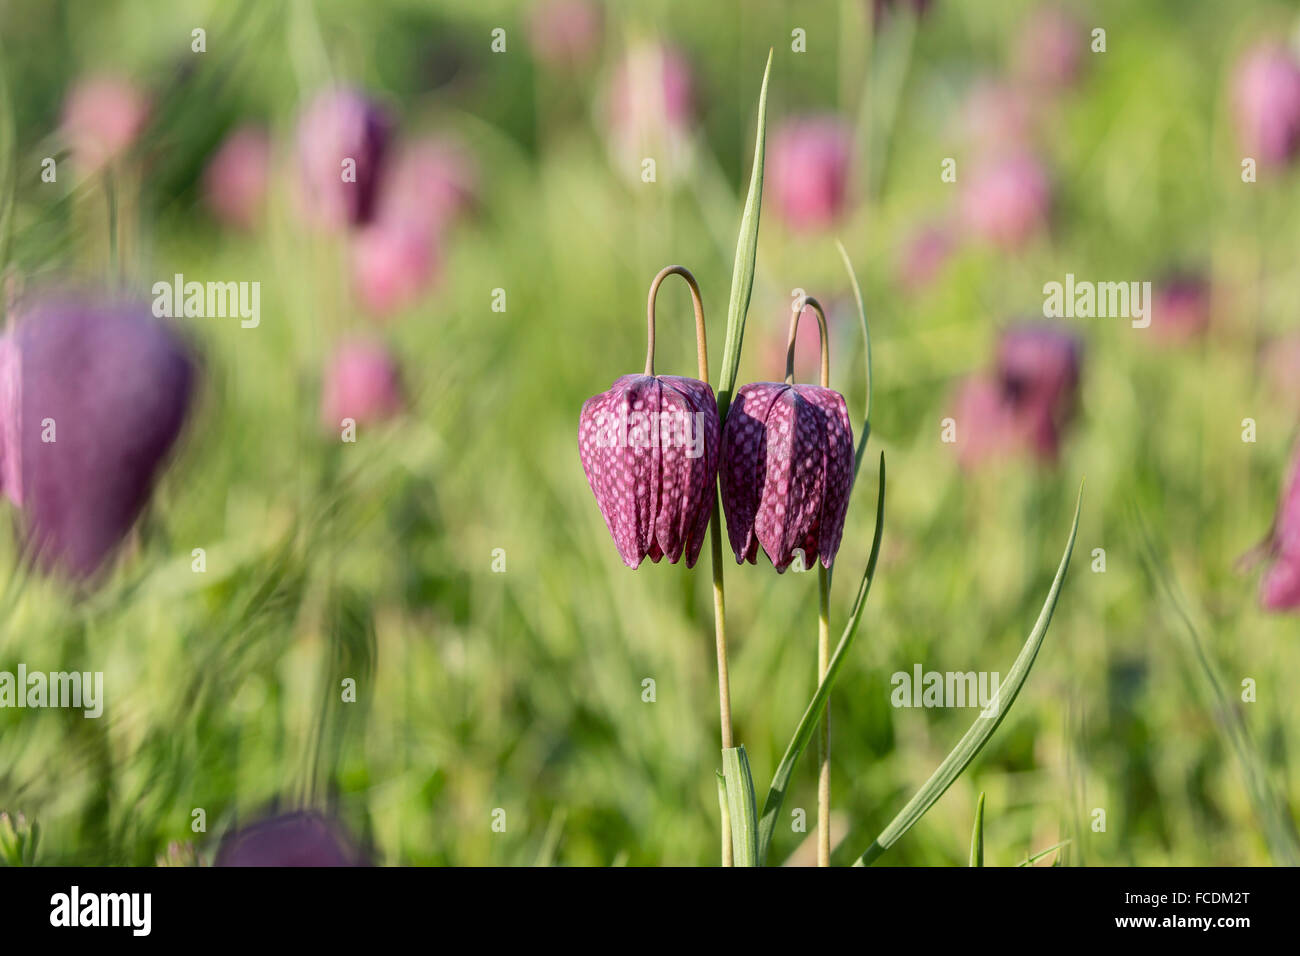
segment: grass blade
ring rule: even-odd
[[[754,786],[747,756],[743,745],[723,750],[723,762],[734,857],[734,865],[750,867],[758,865],[755,819],[756,815]]]
[[[864,339],[866,386],[866,396],[863,423],[855,456],[855,478],[860,468],[867,444],[870,431],[870,416],[872,401],[872,347],[864,300],[859,283],[844,245],[838,239],[836,243],[852,287],[857,307],[860,327]]]
[[[1035,862],[1051,853],[1064,847],[1072,841],[1067,839],[1058,843],[1052,845],[1034,854],[1017,864],[1017,867],[1026,867],[1031,865]]]
[[[972,761],[1006,716],[1024,684],[1049,627],[1066,573],[1077,534],[1082,498],[1081,485],[1070,534],[1058,569],[1039,616],[1023,648],[996,694],[997,712],[992,715],[982,712],[964,736],[927,781],[900,812],[872,843],[855,865],[867,865],[884,853],[925,814]]]
[[[764,804],[758,827],[758,854],[759,866],[765,862],[793,769],[821,718],[821,709],[831,690],[856,633],[875,572],[882,537],[886,471],[883,451],[880,457],[878,495],[875,530],[871,552],[850,616],[838,645],[830,660],[826,675],[807,707],[781,762],[775,773]]]
[[[738,370],[745,323],[753,286],[764,175],[767,92],[773,53],[769,52],[759,99],[755,149],[748,194],[742,217],[734,262],[723,357],[717,392],[720,419],[725,421]]]
[[[731,854],[732,846],[730,815],[725,777],[722,773],[715,771],[716,776],[721,820],[721,847],[720,856],[723,866],[732,866]]]
[[[984,838],[983,829],[986,793],[981,792],[978,799],[972,836],[969,867],[984,867]]]

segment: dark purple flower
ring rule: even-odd
[[[1204,277],[1193,274],[1173,276],[1164,282],[1155,294],[1150,313],[1152,329],[1163,342],[1182,343],[1196,338],[1204,333],[1210,325],[1212,299],[1210,282]]]
[[[73,578],[88,578],[98,571],[138,517],[187,416],[196,373],[187,349],[170,327],[152,317],[147,305],[88,302],[82,298],[43,301],[24,311],[0,347],[0,471],[6,495],[21,508],[24,549],[42,567],[61,570]]]
[[[300,172],[300,199],[304,216],[317,224],[331,228],[365,223],[370,219],[376,204],[381,170],[391,137],[391,123],[383,109],[359,92],[348,89],[334,89],[319,94],[306,109],[298,124],[297,144]]]
[[[759,544],[780,573],[794,560],[796,548],[803,552],[803,565],[809,569],[818,558],[829,568],[838,550],[853,480],[854,454],[852,431],[843,395],[819,386],[764,382],[742,386],[730,408],[723,432],[721,475],[722,498],[730,542],[738,562],[755,563]]]
[[[214,861],[216,867],[347,867],[369,865],[365,856],[352,846],[340,825],[318,813],[306,811],[293,813],[265,820],[227,835],[222,840]]]
[[[619,377],[609,390],[584,402],[578,432],[581,463],[609,530],[626,565],[635,570],[646,556],[656,563],[664,556],[673,564],[685,553],[687,567],[695,566],[713,509],[718,460],[720,427],[715,397],[709,385],[696,379],[638,374]]]
[[[1064,429],[1073,413],[1077,400],[1082,352],[1081,342],[1074,334],[1057,325],[1035,322],[1012,327],[1002,335],[997,354],[997,379],[1016,434],[1040,459],[1055,461]]]
[[[1289,162],[1300,148],[1300,66],[1284,45],[1264,43],[1249,51],[1237,67],[1234,78],[1233,99],[1237,124],[1244,147],[1264,165],[1280,165]]]

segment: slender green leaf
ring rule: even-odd
[[[734,857],[734,865],[751,867],[758,865],[755,821],[756,817],[755,794],[748,758],[743,745],[723,750],[723,762]]]
[[[753,287],[764,174],[767,92],[773,53],[769,52],[759,99],[755,150],[748,195],[742,217],[734,262],[723,357],[717,392],[720,419],[725,420],[738,372],[745,322]]]
[[[1031,865],[1035,862],[1051,853],[1064,847],[1072,841],[1067,839],[1044,849],[1030,856],[1023,861],[1017,864],[1017,867],[1026,867]]]
[[[981,792],[978,799],[973,830],[969,866],[974,867],[984,867],[984,838],[983,829],[985,805],[985,793]]]
[[[836,244],[848,275],[857,305],[859,321],[864,340],[866,394],[863,421],[858,446],[856,450],[854,476],[859,472],[870,432],[870,417],[872,401],[872,347],[864,300],[860,286],[846,249],[838,239]]]
[[[722,773],[715,771],[720,809],[721,825],[721,857],[724,866],[732,865],[730,860],[731,854],[731,830],[730,815],[725,777]]]
[[[1060,564],[1039,616],[1025,644],[1007,676],[996,692],[992,713],[987,709],[980,714],[967,732],[927,781],[893,820],[877,837],[855,865],[867,865],[884,853],[925,814],[972,761],[1006,716],[1024,684],[1049,627],[1070,560],[1077,533],[1082,500],[1081,485],[1071,530]]]
[[[765,862],[793,769],[821,718],[821,710],[831,690],[855,636],[875,573],[882,537],[886,476],[885,459],[882,451],[880,458],[878,496],[874,537],[869,559],[849,618],[837,647],[829,662],[826,675],[807,707],[781,762],[775,773],[765,800],[758,828],[758,854],[759,866]]]

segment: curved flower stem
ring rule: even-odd
[[[788,338],[785,383],[794,384],[794,359],[796,335],[799,320],[805,308],[813,308],[819,327],[821,351],[820,384],[823,388],[829,388],[829,340],[825,312],[819,301],[812,296],[804,296],[794,307]]]
[[[649,289],[647,304],[647,353],[644,375],[654,376],[654,356],[656,336],[656,325],[655,306],[658,289],[664,279],[673,274],[682,276],[690,287],[694,309],[696,325],[699,379],[707,384],[709,380],[706,333],[701,292],[697,281],[691,272],[681,265],[670,265],[661,270],[654,278]]]

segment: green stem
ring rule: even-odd
[[[829,727],[829,694],[823,706],[819,729],[818,746],[819,777],[818,786],[818,866],[830,866],[830,750]],[[818,563],[819,592],[818,675],[819,682],[826,680],[830,657],[829,597],[830,589],[828,569]]]
[[[720,520],[721,507],[718,492],[715,487],[714,515],[710,523],[711,553],[713,580],[715,631],[722,750],[731,750],[733,746],[725,615],[725,593],[723,573],[723,553]],[[722,826],[722,866],[733,866],[733,851],[731,839],[731,825],[724,807]]]

